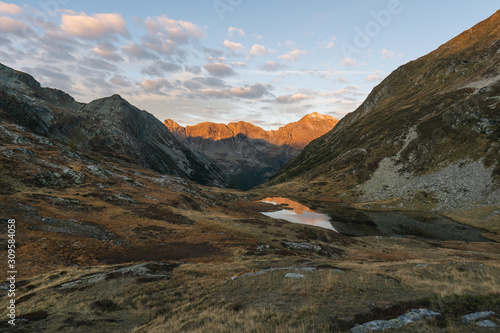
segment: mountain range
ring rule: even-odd
[[[208,156],[216,165],[228,175],[232,186],[246,190],[265,182],[285,164],[296,156],[310,142],[331,130],[339,122],[336,118],[314,112],[305,116],[297,122],[293,122],[281,127],[277,130],[271,130],[267,131],[250,123],[242,121],[225,124],[206,122],[191,126],[182,127],[170,118],[164,121],[165,126],[182,142],[194,150],[202,152]]]

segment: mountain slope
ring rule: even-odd
[[[59,90],[44,88],[28,74],[16,71],[0,64],[0,118],[25,127],[34,133],[54,140],[60,143],[71,145],[71,149],[80,152],[123,159],[156,171],[186,178],[204,184],[224,185],[224,180],[219,169],[210,162],[202,155],[187,148],[152,115],[133,106],[118,95],[100,99],[87,104],[78,103],[69,95]]]
[[[332,129],[338,121],[334,117],[312,113],[295,122],[285,125],[277,130],[267,131],[250,123],[241,121],[236,123],[221,124],[206,122],[191,126],[182,127],[171,119],[164,120],[164,125],[184,143],[194,150],[201,151],[212,159],[229,176],[233,186],[246,190],[263,183],[286,163],[292,159],[311,141]]]
[[[483,205],[497,205],[500,201],[500,155],[499,150],[500,124],[500,15],[500,11],[489,18],[440,47],[433,52],[398,68],[374,89],[359,108],[342,119],[333,130],[308,145],[296,159],[284,167],[268,184],[278,193],[292,189],[297,193],[334,196],[341,195],[361,202],[393,200],[397,207],[418,207],[422,205],[437,209],[471,208]]]

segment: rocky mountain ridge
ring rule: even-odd
[[[164,125],[184,143],[191,148],[204,153],[218,165],[223,171],[229,175],[232,186],[246,190],[263,183],[286,163],[295,157],[308,143],[329,131],[337,124],[338,120],[332,116],[324,115],[315,112],[305,116],[297,122],[293,122],[274,130],[267,131],[250,123],[242,121],[225,124],[206,122],[191,126],[182,127],[171,119],[164,120]]]
[[[205,122],[194,125],[190,125],[183,127],[170,119],[165,120],[164,124],[169,128],[172,133],[184,138],[191,137],[200,137],[204,139],[210,139],[214,141],[233,138],[240,134],[245,136],[250,139],[261,139],[278,146],[287,145],[295,149],[302,149],[310,142],[333,128],[339,121],[334,117],[314,112],[306,115],[298,121],[287,124],[281,127],[277,130],[265,130],[260,127],[244,121],[232,122],[227,124],[209,122]]]

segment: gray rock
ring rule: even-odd
[[[500,326],[493,322],[494,321],[488,320],[483,320],[475,323],[477,324],[475,325],[485,328],[499,328]]]
[[[424,319],[442,315],[439,313],[435,312],[425,309],[414,309],[394,319],[388,320],[377,320],[373,321],[354,327],[350,331],[354,333],[363,333],[373,331],[381,331],[393,328],[397,328],[402,327],[410,323],[423,320]]]
[[[495,312],[491,311],[485,311],[483,312],[478,312],[469,314],[462,317],[462,322],[466,324],[477,321],[478,320],[487,318],[492,316],[495,315]]]
[[[304,278],[305,276],[301,274],[295,273],[287,273],[285,276],[285,277],[290,278]]]
[[[431,265],[429,264],[418,264],[414,267],[420,268],[423,267],[427,267]]]

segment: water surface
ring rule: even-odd
[[[269,203],[276,205],[285,205],[290,208],[272,212],[267,212],[261,213],[267,216],[278,219],[282,219],[293,223],[306,224],[323,228],[335,231],[337,231],[330,222],[329,215],[318,213],[299,203],[286,198],[278,197],[269,197],[259,201]]]
[[[447,240],[482,242],[492,241],[480,236],[486,231],[458,223],[436,213],[411,211],[374,211],[351,208],[347,204],[317,201],[305,201],[301,203],[283,197],[269,197],[259,201],[287,205],[291,210],[282,210],[274,212],[262,213],[268,216],[289,221],[289,222],[306,224],[320,227],[335,231],[345,235],[354,237],[365,236],[377,236],[414,237],[424,239]]]

